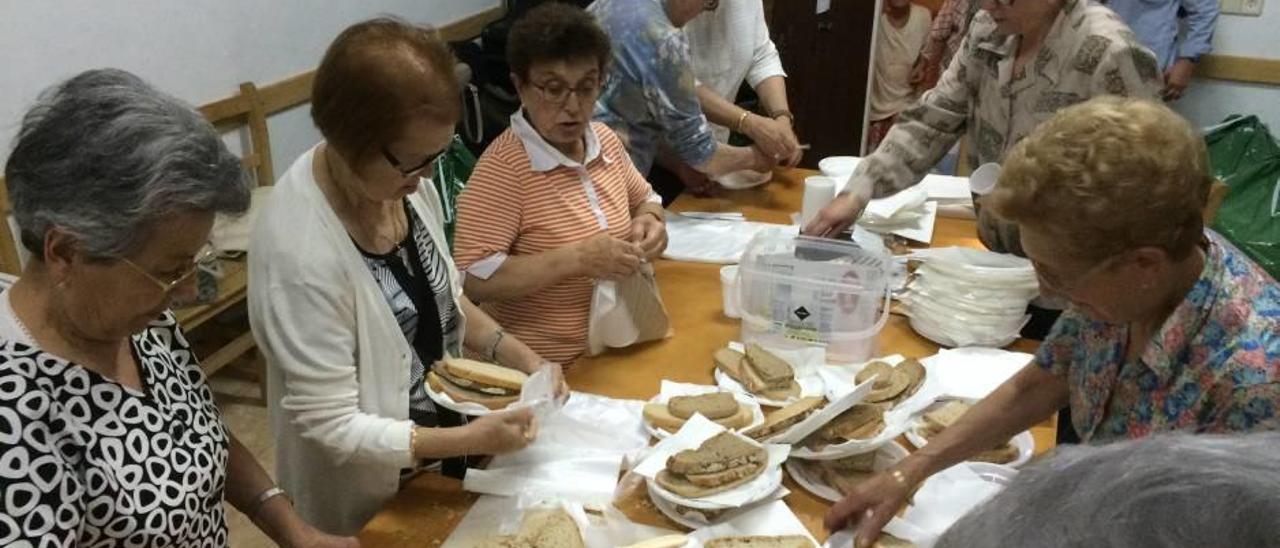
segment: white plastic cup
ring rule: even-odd
[[[720,273],[720,277],[722,289],[723,312],[725,316],[734,319],[738,319],[741,317],[740,306],[740,297],[738,283],[738,265],[729,265],[721,268]]]
[[[1001,166],[996,163],[987,163],[980,166],[972,172],[969,178],[971,192],[979,196],[984,196],[994,190],[1001,172]]]
[[[801,216],[801,226],[805,226],[826,206],[834,199],[836,191],[836,182],[833,178],[824,176],[810,176],[805,179]]]

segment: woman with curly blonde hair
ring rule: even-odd
[[[996,189],[985,204],[1000,216],[1019,225],[1022,245],[1040,278],[1042,290],[1064,298],[1071,303],[1038,352],[1034,360],[923,449],[865,483],[828,513],[827,526],[835,530],[857,520],[860,538],[869,542],[924,478],[1004,441],[1070,405],[1075,430],[1085,443],[1104,443],[1167,431],[1206,432],[1246,432],[1280,427],[1280,285],[1232,245],[1204,226],[1202,216],[1212,182],[1204,142],[1190,125],[1167,107],[1150,101],[1104,97],[1059,111],[1012,150]]]

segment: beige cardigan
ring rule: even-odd
[[[333,534],[355,534],[399,488],[399,470],[413,465],[410,451],[409,388],[412,350],[363,260],[315,181],[312,170],[315,148],[303,154],[277,182],[271,202],[257,219],[250,245],[248,305],[254,336],[268,364],[268,406],[273,431],[277,439],[277,476],[280,486],[290,494],[302,518]],[[442,209],[435,189],[426,180],[408,200],[426,224],[437,249],[448,249],[441,222]],[[455,299],[461,299],[461,281],[448,254],[444,254]],[[457,356],[459,348],[445,350]]]

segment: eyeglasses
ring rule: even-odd
[[[704,11],[713,11],[717,9],[720,3],[720,0],[704,0]]]
[[[408,178],[414,175],[419,174],[429,168],[448,148],[447,146],[443,149],[433,154],[428,155],[423,161],[418,164],[411,167],[404,167],[398,159],[391,153],[387,147],[383,146],[380,151],[384,157],[394,169],[396,169],[403,177]]]
[[[211,244],[206,244],[196,256],[189,267],[175,277],[167,281],[163,280],[144,269],[126,257],[116,257],[121,261],[132,268],[152,282],[167,296],[194,276],[200,269],[211,270],[216,269],[221,251]]]
[[[1058,276],[1047,270],[1042,263],[1032,261],[1033,267],[1042,286],[1055,292],[1063,294],[1072,294],[1092,280],[1095,276],[1114,264],[1120,256],[1116,255],[1106,259],[1092,266],[1082,274],[1069,281],[1064,281]]]
[[[537,89],[544,100],[555,105],[564,105],[572,95],[576,94],[580,103],[587,101],[594,101],[600,89],[600,83],[598,81],[575,87],[570,87],[559,82],[555,82],[545,85],[529,82],[533,87]]]

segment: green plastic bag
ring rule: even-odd
[[[1234,116],[1207,131],[1205,137],[1209,152],[1211,168],[1215,176],[1228,185],[1230,189],[1212,227],[1237,246],[1274,277],[1280,278],[1280,146],[1264,124],[1255,116]]]
[[[449,147],[436,161],[433,181],[436,190],[441,198],[444,216],[444,225],[447,242],[452,252],[454,243],[454,232],[456,221],[456,211],[457,197],[461,193],[477,162],[476,158],[467,148],[459,137],[455,134]]]

